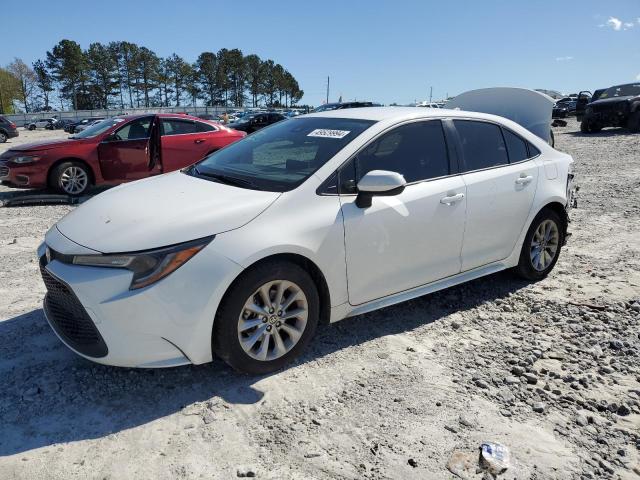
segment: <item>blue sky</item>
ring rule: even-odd
[[[324,99],[327,74],[331,77],[331,100],[363,99],[403,103],[428,99],[429,87],[433,87],[434,100],[470,89],[497,85],[555,89],[568,93],[640,80],[640,0],[573,0],[503,1],[349,0],[244,2],[180,0],[77,2],[31,0],[6,2],[1,17],[3,47],[0,51],[0,66],[18,56],[30,64],[63,38],[75,39],[85,48],[94,41],[128,40],[148,47],[163,56],[176,53],[193,62],[201,51],[216,51],[222,47],[239,48],[246,54],[254,53],[282,64],[295,75],[305,93],[304,102],[317,105]]]

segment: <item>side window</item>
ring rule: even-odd
[[[416,122],[401,126],[384,135],[361,151],[356,158],[356,171],[358,180],[371,170],[385,170],[397,172],[403,175],[408,183],[449,175],[449,163],[445,138],[441,121],[437,120],[432,121]]]
[[[153,117],[146,117],[134,120],[128,123],[116,132],[117,137],[121,140],[126,140],[145,139],[150,137],[150,128]]]
[[[201,132],[216,131],[216,128],[212,125],[207,123],[201,122],[195,122],[196,126],[196,130],[197,132]]]
[[[485,122],[465,120],[454,120],[454,124],[456,128],[462,147],[465,166],[465,171],[472,171],[507,164],[509,163],[506,147],[503,138],[500,127],[494,124]]]
[[[503,129],[504,138],[506,142],[508,153],[510,163],[516,163],[525,160],[529,158],[526,142],[519,136],[506,129]]]
[[[162,135],[167,136],[174,135],[187,134],[196,133],[196,127],[195,122],[189,120],[173,119],[162,119]]]
[[[541,154],[540,150],[532,144],[528,142],[529,158],[533,158]]]

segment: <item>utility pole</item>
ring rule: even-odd
[[[327,84],[326,99],[326,103],[329,103],[329,98],[330,82],[330,78],[328,75],[327,80]]]
[[[432,101],[432,96],[433,88],[431,85],[430,90],[429,102],[431,103]]]

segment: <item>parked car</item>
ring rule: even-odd
[[[95,121],[96,120],[104,120],[104,117],[93,117],[91,118],[87,118],[74,122],[71,123],[64,127],[64,131],[65,131],[69,133],[75,133],[77,127],[86,125]]]
[[[613,86],[592,97],[593,101],[589,102],[588,92],[580,92],[578,99],[577,116],[581,123],[581,132],[586,133],[595,133],[606,127],[626,127],[633,133],[640,132],[640,83],[635,83]]]
[[[218,124],[183,115],[159,114],[149,114],[106,119],[67,139],[21,145],[14,147],[0,155],[0,181],[9,186],[38,188],[51,187],[68,195],[82,195],[93,185],[114,184],[135,180],[183,168],[201,159],[205,156],[245,136],[244,132],[235,131]]]
[[[249,134],[259,130],[274,123],[286,119],[286,117],[278,113],[258,113],[256,114],[246,115],[234,122],[229,123],[228,126],[233,129],[243,131]]]
[[[568,117],[569,113],[569,107],[565,104],[555,103],[552,112],[552,118],[564,118]]]
[[[418,107],[433,108],[442,108],[440,104],[436,102],[422,102],[415,105]]]
[[[528,280],[541,280],[553,269],[565,242],[571,191],[571,157],[554,149],[521,125],[502,117],[466,111],[405,108],[372,108],[329,111],[281,121],[225,148],[189,168],[108,191],[75,209],[51,228],[37,251],[47,292],[43,306],[48,321],[63,342],[80,355],[103,364],[133,367],[163,367],[210,362],[215,353],[239,371],[260,374],[280,369],[304,350],[320,322],[331,322],[368,312],[509,268]],[[536,122],[545,121],[542,132],[549,130],[550,106]]]
[[[4,143],[10,138],[18,137],[19,133],[16,124],[10,121],[4,116],[0,115],[0,143]]]
[[[55,118],[48,118],[44,119],[32,120],[25,123],[24,128],[32,131],[38,128],[42,128],[51,130],[55,129],[55,124],[59,121]]]
[[[342,109],[352,108],[373,107],[378,107],[382,105],[374,102],[353,101],[355,102],[345,102],[331,103],[327,103],[316,108],[311,112],[314,113]]]

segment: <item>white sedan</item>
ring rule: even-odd
[[[335,322],[512,267],[520,276],[533,281],[543,278],[553,269],[566,238],[572,157],[557,151],[528,130],[504,117],[456,110],[381,107],[338,110],[297,117],[268,127],[211,155],[190,168],[113,188],[86,202],[51,228],[38,251],[42,275],[47,288],[44,306],[47,319],[62,341],[77,353],[99,363],[133,367],[162,367],[209,362],[215,353],[241,372],[264,373],[281,368],[304,350],[320,322]]]

